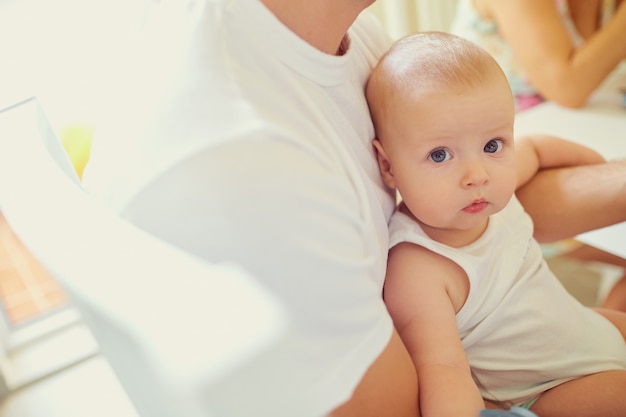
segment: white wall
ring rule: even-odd
[[[122,45],[133,28],[138,27],[143,4],[140,0],[0,0],[0,109],[36,94],[44,104],[53,124],[64,124],[68,121],[90,122],[96,111],[93,97],[102,86],[96,74],[110,61],[107,56],[116,52],[117,46]]]
[[[377,0],[370,8],[373,13],[377,15],[387,29],[390,35],[395,39],[413,32],[420,31],[433,30],[448,31],[455,11],[457,0]]]

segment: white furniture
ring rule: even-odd
[[[531,133],[545,133],[554,134],[591,147],[599,151],[608,160],[626,158],[626,107],[623,102],[623,90],[626,86],[626,63],[623,63],[605,82],[594,95],[586,106],[580,109],[569,109],[550,102],[543,103],[517,115],[515,127],[516,135]],[[626,258],[626,222],[620,224],[586,233],[578,236],[579,240],[590,245],[622,257]]]
[[[255,392],[235,392],[230,397],[222,395],[231,385],[221,383],[235,373],[245,375],[245,368],[278,341],[286,323],[284,312],[274,298],[236,265],[210,265],[156,239],[127,223],[93,201],[82,190],[70,163],[36,99],[31,98],[0,112],[0,209],[20,239],[67,290],[141,416],[150,417],[221,417],[227,414],[214,412],[216,402],[220,410],[238,409],[235,402],[254,401]],[[242,414],[228,413],[234,417]]]

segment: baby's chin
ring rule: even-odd
[[[432,222],[429,224],[419,222],[423,230],[427,236],[434,240],[452,247],[459,247],[466,246],[472,243],[482,236],[488,226],[489,216],[474,216],[474,219],[456,219],[443,222]]]

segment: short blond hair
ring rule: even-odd
[[[366,86],[366,95],[372,119],[379,139],[383,136],[381,121],[385,115],[389,100],[393,100],[399,96],[410,98],[424,92],[443,88],[463,90],[479,86],[489,77],[494,75],[494,71],[506,81],[506,77],[497,63],[490,54],[476,44],[452,34],[441,32],[422,32],[407,36],[397,41],[380,60],[372,72]]]

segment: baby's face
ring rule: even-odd
[[[394,185],[399,191],[406,206],[427,232],[438,233],[465,231],[470,241],[480,235],[486,226],[488,217],[504,208],[515,191],[516,183],[516,173],[513,136],[514,114],[514,102],[504,78],[492,77],[477,87],[435,89],[416,101],[406,102],[396,108],[393,117],[393,138],[387,138],[383,146],[389,159]]]

